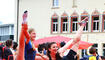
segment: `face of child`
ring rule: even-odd
[[[54,44],[52,44],[49,50],[51,53],[56,54],[57,53],[58,47],[56,43]]]
[[[34,30],[30,33],[31,40],[35,40],[36,36],[36,34]]]

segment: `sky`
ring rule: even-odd
[[[15,0],[0,0],[0,25],[1,23],[4,24],[14,23],[15,19]]]

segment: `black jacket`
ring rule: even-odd
[[[9,59],[9,60],[13,60],[13,54],[12,54],[12,51],[10,50],[10,48],[7,47],[4,48],[3,58],[7,60]],[[10,57],[11,55],[12,57]],[[9,56],[10,58],[8,58]],[[11,59],[10,59],[11,58]]]

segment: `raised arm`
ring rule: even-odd
[[[23,20],[22,24],[24,27],[24,34],[26,38],[26,44],[28,44],[30,39],[30,37],[28,31],[27,32],[28,28],[27,21],[28,11],[25,11],[23,15]]]
[[[21,29],[19,41],[19,46],[17,55],[16,60],[26,60],[24,58],[24,54],[25,42],[25,35],[27,39],[31,38],[28,36],[27,29],[28,29],[26,21],[27,15],[28,14],[24,13],[23,16],[22,28]],[[28,44],[28,39],[27,42]]]
[[[78,30],[74,39],[69,41],[70,42],[67,42],[65,46],[59,49],[58,52],[60,53],[64,52],[71,44],[72,48],[71,49],[75,51],[76,52],[77,52],[79,44],[79,40],[80,41],[83,30],[83,29],[86,24],[87,19],[88,21],[88,17],[87,17],[83,20],[82,21],[80,24],[80,28]]]

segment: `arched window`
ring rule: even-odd
[[[51,33],[57,33],[58,31],[58,16],[55,12],[52,16],[51,21]]]
[[[98,32],[99,30],[100,17],[99,16],[100,13],[96,10],[92,13],[92,19],[91,28],[91,32]]]
[[[84,18],[89,17],[89,15],[85,10],[81,15],[81,22]],[[90,20],[88,20],[85,27],[84,27],[83,31],[86,32],[88,31],[88,21]]]
[[[67,33],[68,31],[68,15],[64,12],[61,16],[61,33]]]
[[[78,28],[78,15],[75,11],[71,16],[71,22],[70,20],[71,26],[70,24],[71,27],[70,32],[76,32]]]
[[[105,31],[105,11],[103,12],[102,21],[102,31]]]

